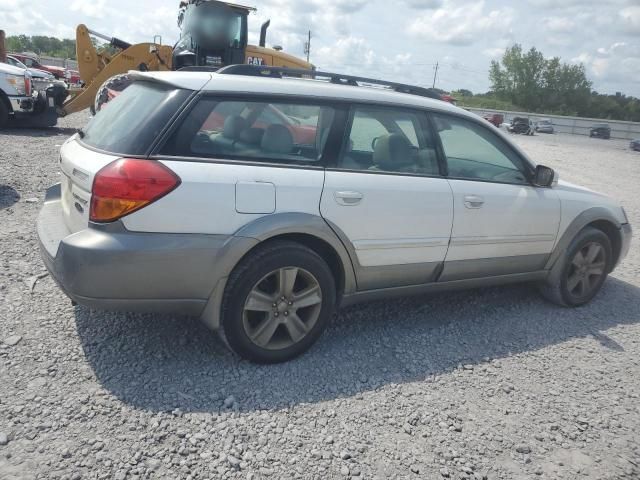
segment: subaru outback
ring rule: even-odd
[[[239,355],[257,363],[283,362],[305,352],[320,336],[338,307],[373,299],[518,282],[536,282],[545,297],[567,308],[588,303],[629,250],[632,231],[622,206],[598,193],[561,181],[552,169],[535,163],[508,138],[479,117],[446,103],[395,85],[328,75],[325,82],[319,72],[300,79],[285,75],[233,74],[232,68],[219,72],[134,73],[135,82],[63,145],[59,158],[63,182],[48,189],[37,227],[44,262],[65,293],[76,303],[97,309],[177,313],[198,316]]]

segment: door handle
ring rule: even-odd
[[[464,197],[464,203],[466,208],[473,209],[477,209],[481,208],[484,204],[485,203],[484,198],[479,196],[473,195],[468,195]]]
[[[353,206],[357,205],[361,202],[364,197],[362,193],[355,191],[338,191],[334,193],[335,200],[339,204],[345,206]]]

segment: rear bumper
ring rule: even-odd
[[[134,233],[112,224],[108,229],[89,228],[73,233],[69,232],[64,221],[60,196],[60,185],[48,189],[44,205],[38,217],[37,230],[42,258],[48,270],[64,292],[75,302],[92,308],[108,310],[175,313],[197,316],[201,314],[218,282],[228,274],[221,259],[230,243],[244,241],[230,236],[182,234]]]

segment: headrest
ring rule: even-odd
[[[271,125],[266,130],[261,142],[261,147],[263,151],[270,153],[275,153],[288,154],[292,151],[294,144],[292,135],[286,127],[282,125]]]
[[[245,119],[237,115],[233,115],[235,116],[230,116],[225,120],[224,124],[223,137],[233,140],[238,140],[242,132],[246,127],[246,123]]]
[[[376,142],[373,154],[373,162],[379,169],[394,171],[400,167],[409,165],[413,163],[411,155],[411,145],[408,139],[398,133],[391,134],[379,137]]]
[[[253,145],[258,145],[260,144],[265,133],[265,129],[255,128],[250,128],[242,131],[239,140],[242,142],[247,143]]]

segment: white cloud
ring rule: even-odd
[[[92,18],[104,18],[106,15],[106,0],[74,0],[70,7],[71,11],[76,11],[82,14]]]
[[[417,9],[433,9],[438,8],[442,5],[443,1],[441,0],[404,0],[403,3],[412,8]]]
[[[501,58],[505,51],[505,47],[496,47],[494,48],[489,48],[485,49],[482,51],[483,55],[484,55],[493,59]]]
[[[556,33],[569,33],[573,31],[575,27],[575,23],[570,18],[564,17],[549,17],[544,20],[545,27],[548,31]]]
[[[572,62],[584,64],[587,69],[588,74],[595,82],[597,86],[604,86],[607,91],[620,90],[624,90],[621,86],[629,82],[637,84],[640,83],[640,44],[633,44],[625,42],[616,42],[607,47],[599,47],[592,53],[584,52],[572,59]]]
[[[435,42],[461,46],[468,45],[478,41],[483,34],[491,34],[494,38],[503,36],[509,32],[514,16],[513,10],[509,7],[498,10],[485,11],[485,0],[481,0],[473,3],[457,4],[451,1],[446,2],[443,7],[433,12],[429,12],[417,18],[410,23],[409,32],[414,35]]]
[[[640,6],[631,6],[620,11],[620,15],[624,30],[634,35],[640,35]]]

